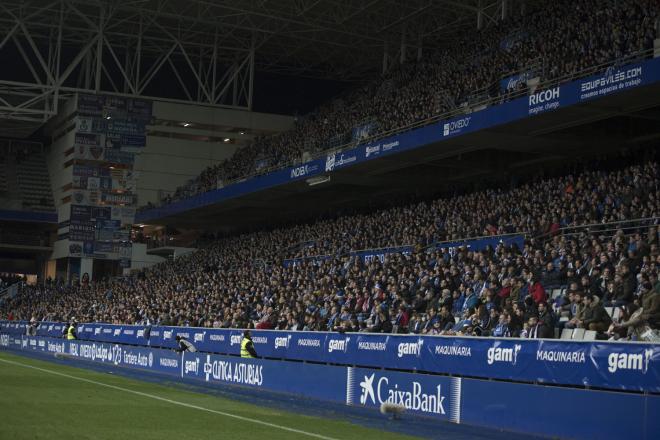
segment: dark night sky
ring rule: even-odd
[[[297,114],[305,115],[322,103],[355,86],[355,84],[335,81],[320,80],[305,78],[297,78],[263,73],[255,75],[253,107],[255,111],[290,115]]]

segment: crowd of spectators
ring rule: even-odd
[[[660,171],[655,160],[613,171],[591,171],[527,183],[511,190],[479,192],[326,221],[220,239],[195,252],[124,277],[71,286],[54,282],[24,287],[19,295],[0,306],[0,318],[66,320],[74,316],[81,322],[129,323],[237,328],[387,332],[458,335],[484,335],[522,337],[552,337],[563,328],[583,328],[599,332],[604,337],[647,339],[660,326],[660,251],[658,247],[660,210]],[[433,245],[438,241],[514,232],[526,235],[524,247],[502,245],[477,252],[467,248],[443,249]],[[352,250],[413,243],[415,251],[367,261],[347,254]],[[308,258],[298,264],[282,264],[284,259],[305,255],[330,256],[326,258]],[[614,322],[603,306],[621,309],[621,320]],[[549,294],[551,287],[566,286],[565,294],[555,298]],[[620,222],[636,219],[633,229]]]
[[[231,158],[207,168],[196,178],[162,200],[167,203],[214,189],[219,185],[301,160],[303,152],[315,153],[351,142],[353,128],[371,125],[371,135],[405,127],[454,110],[474,104],[474,100],[498,98],[504,100],[511,96],[511,91],[500,88],[500,80],[514,73],[531,73],[542,81],[574,79],[588,68],[601,65],[601,70],[628,55],[651,49],[657,33],[660,4],[653,0],[556,0],[525,14],[514,14],[497,24],[479,31],[468,29],[458,36],[451,49],[432,54],[420,61],[410,61],[390,70],[380,78],[319,107],[313,112],[297,120],[293,129],[277,135],[257,139],[249,146],[239,149]]]

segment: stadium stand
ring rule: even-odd
[[[578,174],[530,182],[505,192],[492,190],[286,228],[219,239],[191,254],[139,272],[134,276],[68,286],[52,281],[38,287],[24,286],[20,295],[2,306],[0,315],[21,319],[62,320],[74,315],[85,322],[132,323],[210,327],[297,330],[320,330],[526,337],[594,338],[597,331],[599,337],[640,338],[642,331],[659,328],[660,300],[658,230],[660,215],[659,172],[657,162],[646,160],[642,163],[605,172],[603,162]],[[466,249],[437,249],[433,244],[445,240],[516,232],[526,235],[524,247],[502,245],[477,252]],[[353,250],[413,244],[413,253],[394,253],[368,262],[348,254]],[[285,258],[308,257],[296,264],[283,265]]]
[[[0,194],[4,194],[8,192],[7,172],[6,168],[6,164],[7,158],[5,152],[0,152]]]
[[[16,160],[18,183],[22,197],[24,209],[39,211],[53,211],[54,209],[52,193],[45,158],[42,152],[34,152],[25,157]]]
[[[660,2],[656,0],[509,0],[330,2],[283,1],[93,2],[58,0],[45,4],[5,0],[0,16],[9,31],[0,49],[8,67],[0,76],[0,132],[12,139],[0,139],[0,376],[1,438],[38,436],[46,426],[55,438],[139,436],[144,438],[209,437],[223,431],[237,437],[326,438],[481,438],[652,439],[660,428],[660,352]],[[316,109],[302,117],[277,115],[300,107]]]
[[[527,82],[521,81],[513,88],[501,89],[499,80],[518,74],[528,77],[530,88],[552,81],[562,83],[618,63],[625,57],[641,53],[649,56],[657,35],[659,7],[657,2],[649,0],[602,1],[591,0],[579,2],[561,0],[527,15],[513,16],[486,30],[476,33],[471,30],[458,37],[454,51],[447,51],[422,62],[405,64],[381,78],[328,103],[300,119],[291,131],[275,136],[258,139],[251,145],[238,151],[223,163],[207,168],[195,179],[162,198],[165,204],[211,190],[228,183],[300,161],[303,153],[312,154],[350,144],[354,128],[368,127],[368,136],[379,137],[396,130],[422,125],[438,117],[483,103],[501,102],[518,95],[516,91],[527,92]]]
[[[53,200],[52,190],[45,156],[40,143],[15,141],[5,141],[1,152],[0,163],[0,191],[6,207],[17,210],[51,212],[55,210]]]

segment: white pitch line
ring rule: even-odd
[[[150,394],[96,381],[51,370],[0,358],[0,362],[37,370],[43,372],[93,384],[100,386],[133,394],[189,408],[207,412],[256,424],[286,431],[324,440],[341,440],[335,438],[301,430],[271,423],[216,410],[211,409]]]

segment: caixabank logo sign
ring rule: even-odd
[[[461,405],[461,378],[453,378],[441,376],[428,376],[379,370],[374,370],[349,367],[347,371],[347,389],[346,404],[379,408],[384,403],[400,405],[409,411],[429,416],[438,417],[445,420],[460,423]]]

